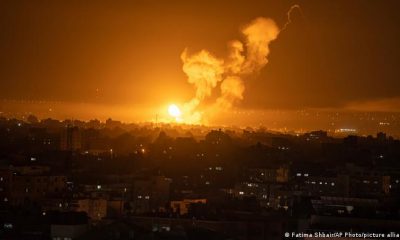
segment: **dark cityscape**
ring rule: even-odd
[[[168,0],[83,0],[0,0],[0,240],[182,240],[375,239],[400,239],[400,43],[400,2],[395,0],[370,1],[366,0],[281,0],[207,0],[197,1]]]
[[[31,114],[26,121],[1,118],[0,125],[1,172],[0,172],[2,239],[257,239],[281,239],[285,232],[313,233],[318,232],[328,233],[338,231],[357,233],[372,232],[387,234],[400,228],[400,163],[400,141],[381,132],[373,136],[364,137],[352,135],[339,138],[329,136],[326,131],[314,131],[299,135],[293,135],[267,131],[263,129],[212,129],[205,127],[189,125],[151,124],[147,125],[127,124],[109,119],[104,123],[94,120],[88,122],[67,120],[61,121],[50,119],[39,120]]]

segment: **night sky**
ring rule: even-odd
[[[340,1],[317,0],[301,1],[138,1],[32,1],[2,0],[0,4],[0,98],[10,100],[16,99],[58,101],[69,103],[78,103],[144,106],[154,107],[173,101],[181,102],[190,100],[194,93],[193,86],[188,83],[182,68],[181,54],[186,47],[193,52],[206,49],[221,58],[227,54],[227,42],[233,39],[241,39],[239,29],[254,18],[261,17],[272,18],[281,29],[287,19],[287,10],[294,4],[299,4],[302,9],[293,11],[291,15],[292,22],[270,46],[269,62],[260,72],[245,79],[244,99],[235,105],[240,109],[255,109],[342,108],[398,111],[400,95],[400,13],[400,1]]]

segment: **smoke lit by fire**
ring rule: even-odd
[[[268,63],[269,47],[270,43],[277,38],[280,32],[285,29],[291,22],[290,13],[296,8],[300,9],[298,5],[294,5],[289,9],[287,21],[282,29],[278,27],[274,20],[268,18],[260,17],[253,20],[240,31],[245,41],[233,40],[228,44],[229,50],[228,56],[224,59],[220,59],[204,49],[196,53],[190,54],[186,48],[181,55],[183,66],[183,70],[188,78],[188,83],[194,85],[196,91],[194,96],[191,100],[184,104],[183,111],[183,117],[185,122],[190,123],[198,123],[206,121],[205,115],[211,114],[219,111],[231,108],[236,102],[240,101],[244,98],[245,82],[246,77],[259,71]],[[216,99],[214,104],[206,106],[202,106],[203,101],[212,96],[213,89],[220,87],[219,95]]]

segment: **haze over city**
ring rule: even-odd
[[[1,115],[25,117],[29,114],[37,114],[40,118],[105,119],[110,117],[127,122],[173,122],[193,124],[250,126],[269,125],[275,121],[275,128],[297,130],[301,128],[276,117],[276,111],[292,118],[305,111],[313,115],[321,115],[354,114],[357,121],[344,122],[332,128],[364,128],[360,114],[383,116],[373,124],[377,126],[387,123],[391,125],[393,134],[398,134],[399,128],[400,87],[398,65],[400,32],[398,25],[397,2],[336,1],[332,2],[310,1],[217,1],[188,2],[174,1],[118,1],[93,1],[83,4],[77,2],[19,1],[2,1],[0,19],[0,43]],[[304,121],[302,129],[327,128],[334,121],[316,118],[311,121]],[[173,104],[182,112],[179,117],[168,115],[168,107]]]

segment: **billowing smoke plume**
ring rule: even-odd
[[[225,66],[227,71],[233,74],[239,74],[245,61],[245,56],[243,56],[244,47],[242,42],[238,41],[239,40],[235,40],[231,42],[228,44],[229,50],[230,53],[228,57],[228,60]]]
[[[255,19],[249,24],[244,27],[241,32],[244,37],[244,44],[238,40],[231,41],[228,45],[229,53],[225,61],[214,56],[206,50],[190,55],[186,50],[182,53],[181,58],[183,62],[183,70],[188,77],[188,82],[194,85],[196,90],[196,94],[194,98],[185,104],[183,109],[185,121],[190,122],[199,122],[203,116],[198,109],[203,100],[211,96],[213,89],[220,85],[220,94],[215,103],[210,109],[214,111],[231,108],[235,102],[242,100],[244,96],[245,86],[243,79],[247,76],[255,73],[262,69],[268,62],[269,48],[270,43],[277,38],[280,32],[285,29],[291,22],[290,13],[296,8],[300,8],[297,4],[289,8],[287,21],[281,31],[272,19],[260,17]]]
[[[211,95],[212,89],[216,87],[218,82],[222,81],[222,75],[224,72],[224,61],[220,60],[213,56],[207,51],[203,50],[198,53],[188,57],[187,50],[182,53],[181,58],[183,62],[183,70],[188,77],[188,82],[195,85],[196,89],[196,94],[195,98],[200,101],[207,97]]]
[[[224,61],[217,58],[210,54],[208,51],[204,50],[190,56],[189,57],[186,49],[181,55],[181,58],[183,62],[183,70],[188,77],[188,82],[194,85],[196,89],[196,94],[194,98],[183,106],[183,113],[187,116],[184,116],[186,121],[192,123],[198,123],[201,119],[201,114],[199,111],[195,111],[196,109],[203,100],[211,95],[213,89],[217,86],[218,82],[223,80],[222,76],[224,72]]]
[[[279,33],[279,29],[274,21],[270,19],[262,18],[257,18],[251,22],[248,26],[243,29],[242,32],[245,37],[247,51],[246,60],[242,70],[243,73],[252,73],[259,70],[263,67],[268,63],[267,57],[269,53],[269,46],[270,42],[276,39]]]
[[[218,107],[226,109],[232,107],[232,105],[235,101],[243,99],[243,95],[245,88],[244,84],[242,80],[239,76],[227,76],[221,84],[220,89],[221,87],[221,96],[217,99],[216,103]]]

